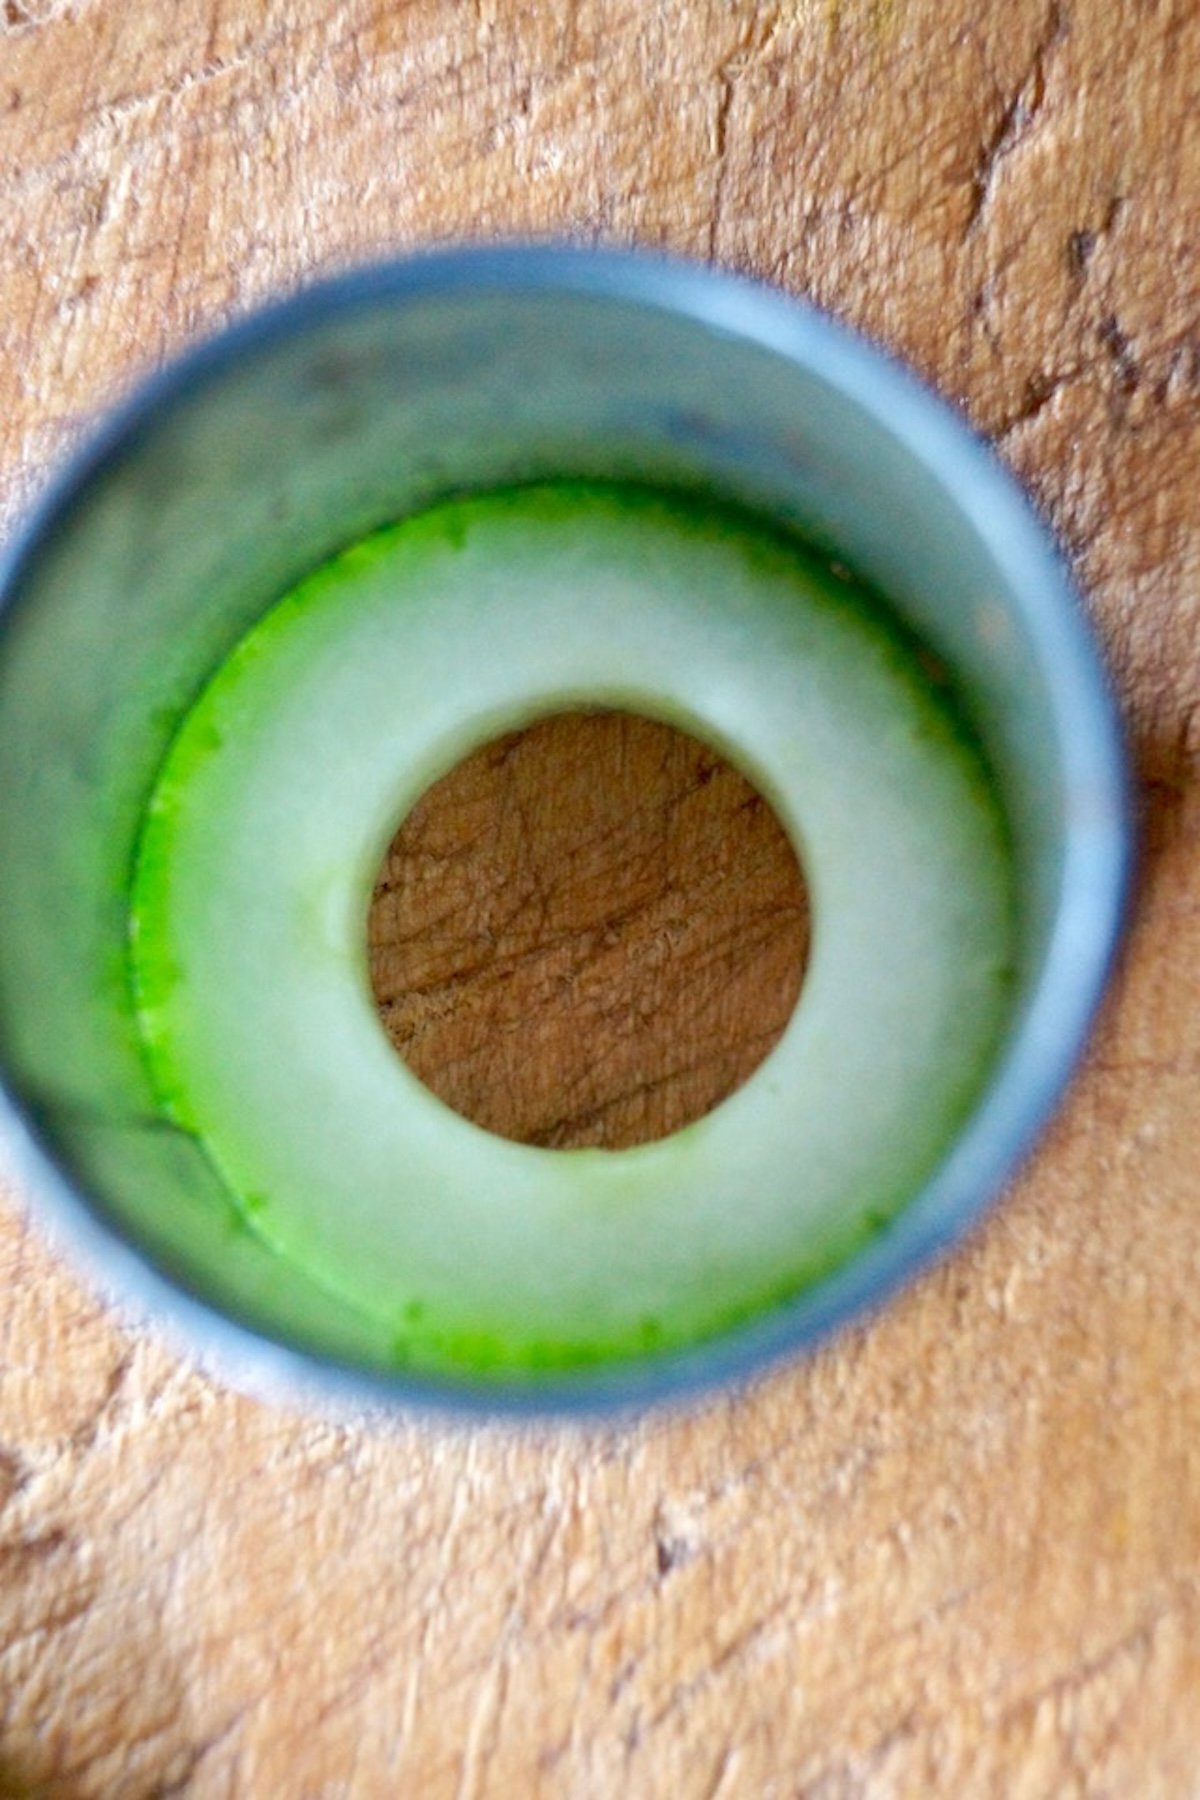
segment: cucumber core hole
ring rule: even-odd
[[[484,745],[430,787],[401,824],[386,853],[369,908],[368,943],[372,989],[387,1036],[414,1074],[452,1109],[501,1137],[547,1148],[627,1148],[665,1137],[703,1116],[746,1081],[778,1041],[798,1002],[808,950],[810,904],[796,851],[765,798],[711,747],[672,726],[624,711],[561,712]]]

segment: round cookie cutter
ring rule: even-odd
[[[517,246],[441,252],[367,269],[312,288],[224,332],[143,385],[65,469],[0,568],[0,857],[5,892],[0,952],[0,1123],[30,1194],[117,1299],[179,1326],[194,1349],[239,1383],[369,1405],[401,1400],[520,1412],[635,1404],[746,1375],[876,1303],[960,1238],[1033,1142],[1079,1057],[1119,934],[1130,861],[1130,805],[1120,729],[1099,657],[1058,553],[1014,481],[954,413],[887,357],[810,308],[733,276],[643,255]],[[797,530],[885,593],[899,616],[954,674],[993,767],[1014,839],[1021,949],[1011,1031],[980,1101],[936,1171],[883,1236],[797,1299],[696,1348],[530,1381],[449,1381],[369,1366],[329,1301],[305,1295],[254,1235],[232,1228],[202,1147],[152,1111],[126,970],[127,888],[142,810],[167,743],[205,678],[272,600],[343,545],[447,495],[564,474],[712,491]]]

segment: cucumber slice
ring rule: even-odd
[[[747,518],[646,492],[561,483],[450,502],[350,548],[279,602],[218,670],[179,730],[146,815],[133,893],[132,964],[147,1056],[164,1108],[202,1139],[247,1221],[275,1250],[387,1325],[398,1361],[441,1373],[537,1373],[692,1344],[791,1295],[840,1264],[895,1214],[940,1159],[979,1091],[1004,1029],[1014,941],[1011,865],[1002,813],[978,750],[910,646],[869,598]],[[386,1040],[369,988],[365,924],[373,880],[397,823],[432,781],[481,743],[534,717],[580,705],[614,705],[670,721],[714,744],[760,788],[797,844],[814,908],[810,965],[797,1009],[780,1042],[742,1089],[673,1137],[620,1152],[541,1150],[498,1139],[445,1107],[409,1071]]]

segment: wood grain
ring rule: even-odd
[[[145,0],[4,0],[0,7],[0,507],[9,522],[86,419],[137,370],[270,291],[372,252],[439,238],[532,232],[663,245],[754,270],[825,302],[909,358],[995,440],[1064,537],[1111,660],[1137,755],[1145,822],[1141,887],[1127,957],[1072,1098],[1015,1189],[970,1244],[885,1312],[817,1357],[698,1411],[585,1430],[336,1424],[236,1397],[89,1296],[10,1197],[0,1234],[0,1787],[50,1796],[438,1794],[1177,1796],[1200,1791],[1200,1164],[1196,1118],[1200,1054],[1200,277],[1200,16],[1188,0],[775,0],[611,0],[530,8],[505,0]],[[751,1040],[763,1023],[749,1011],[729,1029]]]
[[[440,1098],[477,1123],[506,1137],[547,1147],[625,1147],[665,1136],[705,1114],[749,1077],[783,1033],[800,991],[808,940],[807,896],[796,856],[769,806],[749,783],[708,746],[665,724],[613,711],[559,714],[486,745],[435,784],[397,830],[376,887],[369,924],[372,984],[389,1037],[406,1062]]]

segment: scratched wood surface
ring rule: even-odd
[[[439,782],[403,822],[380,872],[367,929],[372,982],[385,1027],[399,1053],[442,1099],[495,1133],[546,1147],[622,1147],[659,1138],[703,1115],[747,1079],[780,1037],[798,998],[808,948],[807,892],[794,854],[775,816],[753,787],[706,745],[661,723],[610,711],[560,714],[485,746]]]
[[[1083,581],[1127,711],[1144,803],[1143,872],[1127,957],[1072,1099],[1015,1188],[969,1244],[878,1318],[811,1360],[688,1415],[534,1433],[403,1421],[384,1429],[296,1416],[215,1386],[153,1334],[123,1325],[59,1262],[10,1184],[0,1228],[0,1790],[49,1796],[652,1795],[1176,1796],[1200,1792],[1200,789],[1200,277],[1200,19],[1190,0],[781,0],[769,5],[673,0],[522,6],[511,0],[4,0],[0,7],[0,504],[6,528],[54,459],[129,375],[268,292],[365,254],[438,238],[523,231],[656,244],[758,271],[834,307],[914,362],[992,436],[1057,526]],[[681,1014],[711,1060],[713,1028],[736,1061],[767,1030],[773,981],[750,979],[732,1012]],[[695,768],[641,749],[648,834],[687,796]],[[764,843],[755,916],[801,933],[793,874]],[[702,920],[658,982],[687,984],[697,957],[721,957],[721,919]],[[545,797],[567,765],[550,739],[509,761]],[[580,966],[618,993],[629,959],[580,953]],[[485,1053],[475,1081],[504,1124],[503,1083]],[[452,845],[461,794],[425,822],[433,841]],[[737,807],[714,798],[703,829],[734,833]],[[553,1130],[544,1094],[513,1128]],[[468,979],[470,1029],[497,1002]]]

